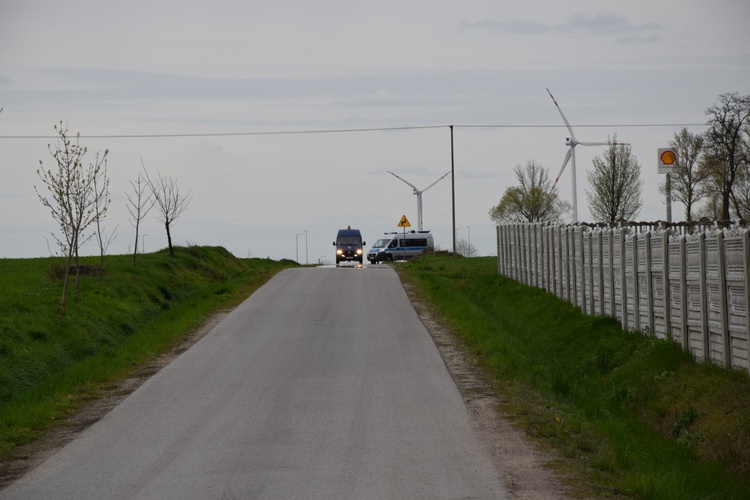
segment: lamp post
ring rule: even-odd
[[[296,234],[296,262],[300,263],[299,262],[299,246],[298,242],[299,236],[305,236],[305,234],[303,233],[298,233],[300,234]]]
[[[305,239],[306,249],[305,253],[306,261],[306,265],[310,264],[309,263],[308,254],[308,232],[309,231],[305,230]]]

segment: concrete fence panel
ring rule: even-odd
[[[625,329],[646,331],[660,338],[670,338],[699,360],[750,371],[750,327],[747,322],[750,305],[750,232],[746,229],[704,229],[694,234],[653,227],[619,227],[559,226],[536,224],[508,224],[497,227],[498,273],[531,286],[541,288],[578,307],[586,314],[611,316],[617,319]]]

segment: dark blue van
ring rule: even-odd
[[[340,262],[347,261],[356,261],[362,264],[364,256],[363,245],[367,244],[362,239],[360,230],[351,228],[349,225],[346,229],[339,229],[336,240],[333,244],[336,248],[336,253],[335,257],[337,266]]]

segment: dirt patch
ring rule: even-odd
[[[447,367],[464,398],[465,403],[473,416],[477,431],[482,437],[513,499],[522,500],[541,500],[574,498],[571,489],[563,484],[545,464],[554,458],[546,454],[526,439],[523,431],[512,426],[498,410],[503,399],[494,385],[456,337],[419,299],[413,288],[407,283],[402,282],[405,290],[423,324],[430,333]]]

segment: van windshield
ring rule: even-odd
[[[376,241],[376,242],[373,246],[373,248],[383,248],[387,246],[390,241],[390,239],[380,239]]]
[[[359,236],[339,236],[338,239],[338,244],[361,244],[361,237]]]

